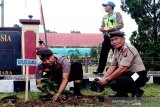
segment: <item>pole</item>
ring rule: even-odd
[[[25,101],[29,100],[28,99],[28,82],[29,78],[28,80],[29,70],[29,66],[26,66],[26,70],[25,83],[26,83],[25,86]]]
[[[1,9],[1,27],[4,27],[4,0],[1,0],[1,5],[0,3]]]
[[[86,52],[85,55],[85,73],[88,73],[88,65],[87,56],[88,56]]]
[[[44,17],[42,4],[41,0],[40,0],[40,4],[41,16],[41,24],[43,24],[43,26],[45,37],[45,47],[48,48],[47,40],[47,36],[45,23]]]

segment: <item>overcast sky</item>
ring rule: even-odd
[[[104,9],[101,4],[104,3],[108,1],[108,0],[41,0],[42,2],[44,17],[45,19],[46,29],[60,33],[70,33],[71,30],[76,30],[81,32],[82,33],[100,33],[99,28],[101,24],[102,18],[105,14]],[[19,23],[19,19],[28,19],[29,14],[33,15],[33,19],[40,19],[40,13],[39,0],[4,0],[4,26],[7,27],[11,27],[15,24],[19,24],[21,27],[21,24]],[[137,26],[135,22],[128,14],[123,12],[120,8],[120,0],[109,0],[114,2],[115,2],[116,5],[115,10],[117,12],[121,12],[124,22],[124,27],[122,30],[127,34],[125,35],[129,35],[133,32],[131,31],[137,30]],[[44,32],[41,26],[40,27],[40,32]],[[130,36],[125,37],[128,39],[129,37]]]

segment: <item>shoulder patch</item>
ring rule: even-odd
[[[127,48],[125,48],[121,51],[123,52],[123,56],[126,57],[128,56],[128,50],[130,49]]]

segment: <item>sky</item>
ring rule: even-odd
[[[101,33],[99,30],[102,21],[102,17],[106,14],[104,10],[104,7],[102,7],[102,3],[106,3],[108,0],[41,0],[43,9],[44,17],[46,28],[52,31],[56,31],[58,33],[70,33],[71,30],[79,31],[82,33]],[[40,16],[40,7],[39,0],[4,0],[4,26],[7,27],[11,27],[15,24],[19,24],[21,27],[21,24],[19,23],[19,19],[28,19],[28,15],[33,15],[33,19],[41,19]],[[124,28],[121,30],[126,33],[126,37],[128,43],[129,42],[129,38],[132,32],[133,31],[137,30],[137,26],[134,20],[128,14],[123,12],[120,7],[121,2],[120,1],[122,0],[109,0],[114,2],[115,2],[116,6],[114,10],[116,12],[120,12],[122,15],[124,23]],[[40,32],[43,32],[43,28],[41,25],[39,28]]]

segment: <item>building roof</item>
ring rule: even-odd
[[[67,33],[47,33],[47,42],[48,46],[57,47],[92,47],[97,46],[102,43],[103,39],[103,35],[101,34],[83,34]],[[44,41],[45,44],[45,37],[44,33],[40,33],[39,35],[41,40]]]

